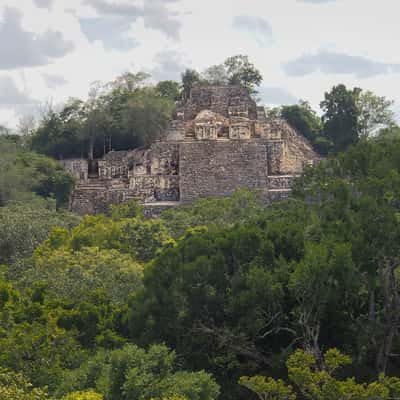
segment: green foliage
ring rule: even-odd
[[[187,99],[191,88],[196,85],[239,85],[245,87],[251,95],[255,95],[257,92],[256,88],[261,84],[263,78],[259,70],[249,61],[248,56],[242,55],[236,55],[226,59],[223,64],[214,65],[206,69],[201,75],[193,70],[186,70],[182,77],[184,99]]]
[[[350,357],[344,355],[335,349],[330,349],[324,355],[323,363],[326,367],[321,369],[317,367],[317,361],[311,354],[298,350],[288,358],[287,365],[289,379],[295,383],[299,391],[304,398],[312,400],[317,399],[321,400],[350,398],[367,399],[375,398],[384,400],[398,396],[398,385],[400,380],[393,378],[389,378],[390,382],[397,383],[392,387],[383,375],[380,376],[378,381],[367,384],[358,384],[353,377],[345,380],[338,380],[332,375],[336,370],[344,365],[352,363]]]
[[[293,393],[293,389],[290,385],[286,385],[283,380],[276,380],[272,378],[266,378],[262,376],[256,376],[250,377],[244,376],[239,379],[239,384],[247,388],[253,392],[262,400],[295,400],[296,398],[295,394]]]
[[[25,201],[32,201],[37,196],[48,199],[54,199],[58,208],[68,206],[69,196],[74,184],[73,178],[56,162],[48,158],[25,150],[21,143],[17,143],[6,137],[0,137],[0,151],[2,155],[0,162],[0,207],[12,202]]]
[[[332,144],[328,138],[322,134],[322,123],[321,119],[306,101],[301,101],[296,105],[283,106],[278,109],[277,114],[273,117],[280,117],[287,121],[287,122],[301,134],[310,141],[316,151],[322,155],[327,155],[330,148],[331,148]]]
[[[161,220],[153,219],[142,219],[141,217],[129,218],[121,218],[126,211],[129,214],[138,212],[136,206],[123,206],[119,208],[114,207],[112,212],[115,218],[102,215],[92,216],[86,216],[79,225],[69,231],[56,229],[52,233],[47,241],[41,246],[37,248],[37,255],[47,257],[47,252],[59,249],[70,251],[80,251],[86,247],[96,247],[101,250],[110,250],[115,249],[122,253],[127,254],[139,261],[146,262],[152,259],[157,253],[161,247],[169,243],[170,239],[165,226]]]
[[[49,251],[38,251],[32,262],[31,266],[24,272],[20,282],[25,287],[30,287],[36,282],[46,282],[47,289],[55,299],[63,299],[77,298],[81,300],[88,300],[88,296],[94,291],[103,291],[111,302],[117,304],[123,304],[130,295],[134,293],[141,287],[141,283],[143,267],[128,254],[121,253],[116,250],[101,250],[96,247],[85,247],[78,251],[72,251],[61,248]]]
[[[249,60],[247,56],[243,55],[238,55],[227,58],[225,61],[224,65],[226,69],[228,78],[228,84],[240,85],[248,89],[249,93],[253,94],[257,92],[255,88],[259,86],[263,79],[261,74]]]
[[[313,142],[320,133],[321,131],[321,121],[314,110],[310,106],[308,102],[302,101],[298,105],[282,106],[280,112],[281,117],[285,119],[288,123],[309,140]]]
[[[289,380],[295,384],[299,398],[314,400],[331,400],[354,399],[367,400],[376,399],[383,400],[396,398],[400,395],[400,378],[389,378],[381,374],[378,380],[370,383],[358,384],[353,377],[341,381],[333,376],[334,372],[341,367],[351,363],[351,358],[343,354],[336,349],[330,349],[325,353],[322,361],[323,367],[319,369],[317,359],[312,355],[302,350],[298,350],[288,358],[287,365]],[[277,380],[260,376],[244,377],[240,378],[239,383],[256,393],[260,399],[289,400],[296,400],[297,394],[293,392],[292,386],[286,384],[281,380]]]
[[[22,295],[11,286],[1,281],[1,291],[3,300],[0,310],[0,366],[21,373],[36,386],[41,387],[48,386],[51,391],[58,385],[62,371],[66,368],[70,368],[80,363],[84,354],[72,334],[57,326],[57,313],[47,306]]]
[[[206,84],[215,85],[224,85],[228,84],[228,80],[229,80],[226,69],[225,65],[221,64],[222,65],[214,65],[206,69],[202,74],[202,81],[208,83]]]
[[[360,139],[365,139],[376,134],[383,129],[390,131],[395,130],[394,113],[391,108],[394,102],[376,95],[370,91],[363,91],[358,88],[348,89],[342,84],[333,87],[330,92],[325,93],[325,98],[320,104],[324,113],[321,119],[311,107],[307,101],[301,101],[295,105],[285,105],[268,110],[267,114],[269,118],[283,118],[294,128],[309,140],[318,153],[325,156],[332,150],[336,153],[347,149],[349,145],[354,144]]]
[[[145,270],[144,289],[133,301],[127,317],[132,337],[146,343],[165,341],[185,357],[190,366],[197,368],[207,368],[216,373],[222,384],[229,377],[261,365],[269,365],[272,361],[266,354],[272,350],[272,344],[281,330],[286,330],[281,346],[289,345],[291,339],[283,310],[290,263],[301,257],[303,252],[302,232],[303,226],[299,223],[288,226],[290,218],[277,215],[267,222],[262,219],[245,224],[227,228],[203,227],[188,230],[185,236],[173,247],[165,249]]]
[[[36,247],[47,238],[53,226],[57,225],[62,227],[69,228],[78,224],[80,220],[77,216],[64,212],[52,210],[40,203],[38,204],[32,202],[29,204],[15,204],[4,207],[0,207],[0,264],[14,264],[31,255]]]
[[[358,288],[357,281],[358,271],[353,264],[350,245],[329,242],[316,244],[310,242],[306,245],[304,257],[296,265],[289,281],[288,288],[297,304],[292,311],[298,322],[303,335],[303,342],[318,355],[320,353],[318,342],[321,326],[330,323],[323,319],[327,317],[332,319],[336,313],[337,308],[354,307],[356,300],[352,294],[357,292]],[[347,319],[345,315],[341,315],[342,320]]]
[[[388,128],[384,128],[380,130],[378,136],[380,139],[384,139],[386,142],[390,142],[392,140],[398,139],[400,136],[400,127],[395,125],[392,126]]]
[[[51,200],[32,202],[28,205],[10,204],[0,209],[0,263],[5,263],[0,273],[0,396],[19,399],[46,398],[46,389],[55,398],[122,400],[129,399],[214,400],[220,392],[224,400],[242,398],[248,388],[261,399],[363,400],[400,398],[399,374],[400,278],[399,256],[400,252],[400,138],[398,127],[390,126],[371,138],[361,138],[344,152],[327,158],[297,180],[293,199],[265,207],[255,192],[239,191],[229,198],[202,200],[193,205],[169,210],[158,219],[145,219],[137,202],[111,207],[109,215],[88,216],[81,220],[67,213],[53,211]],[[29,188],[44,196],[53,196],[45,176],[53,173],[52,161],[23,151],[24,140],[8,137],[6,154],[0,165],[14,165],[13,148],[19,152],[17,165],[36,165]],[[144,76],[126,75],[112,85],[115,116],[112,129],[119,130],[124,100],[149,90]],[[327,139],[316,127],[318,119],[305,104],[286,109],[288,117],[320,138]],[[333,95],[333,108],[350,94],[339,89]],[[170,100],[169,83],[164,85],[165,93],[152,88],[154,96]],[[342,349],[354,359],[354,364],[337,349]],[[342,113],[329,114],[336,121]],[[361,118],[357,116],[358,136]]]
[[[357,99],[357,104],[359,111],[359,136],[362,138],[366,138],[377,132],[380,129],[392,126],[394,125],[394,113],[391,108],[394,102],[383,97],[375,95],[372,91],[367,91],[365,92],[361,92]]]
[[[176,369],[176,355],[163,345],[152,345],[147,351],[134,345],[125,345],[123,348],[109,352],[99,353],[82,365],[79,370],[70,372],[71,377],[66,376],[62,390],[69,391],[68,382],[72,384],[74,388],[78,385],[82,390],[89,386],[94,386],[98,392],[103,394],[106,399],[113,400],[126,400],[135,398],[141,400],[171,398],[184,398],[190,400],[216,400],[220,390],[211,375],[204,372],[189,372]],[[74,376],[79,376],[78,380],[74,380]]]
[[[39,152],[56,158],[83,157],[87,154],[89,158],[98,157],[111,150],[122,150],[138,147],[153,141],[165,127],[172,113],[176,95],[176,84],[172,82],[161,82],[156,88],[145,84],[147,76],[142,73],[135,74],[127,73],[106,85],[98,83],[91,88],[87,102],[75,99],[66,104],[60,112],[50,111],[40,122],[38,129],[34,132],[30,139],[31,148]]]
[[[255,218],[265,210],[265,205],[256,193],[244,190],[237,190],[234,194],[229,197],[223,198],[217,198],[201,199],[191,206],[175,208],[166,211],[161,215],[161,219],[165,222],[167,228],[171,235],[175,238],[182,236],[188,228],[198,226],[231,226],[235,224],[240,224]]]
[[[182,88],[182,97],[184,101],[188,100],[190,96],[191,89],[197,84],[201,82],[200,74],[196,71],[192,69],[187,69],[181,74]]]
[[[83,392],[73,392],[65,396],[60,400],[103,400],[103,396],[93,391],[85,391]]]
[[[45,390],[34,388],[32,385],[22,374],[9,371],[2,368],[0,371],[0,400],[45,400],[49,399],[49,398]]]
[[[351,90],[347,89],[345,85],[341,84],[332,88],[330,92],[325,93],[325,98],[320,105],[323,111],[323,130],[325,135],[330,139],[333,144],[333,150],[337,152],[345,150],[350,145],[356,143],[358,139],[359,125],[358,119],[359,117],[359,110],[357,106],[357,99],[360,93],[361,89],[355,88]]]
[[[158,82],[156,86],[156,90],[159,94],[161,96],[169,99],[173,101],[177,101],[180,100],[181,96],[180,91],[180,87],[178,82],[169,80],[165,80],[167,81],[162,81]]]
[[[150,75],[144,72],[140,72],[136,73],[126,72],[121,75],[109,84],[113,89],[121,90],[130,92],[134,92],[135,90],[140,89],[146,86],[147,81],[150,77]]]
[[[120,220],[124,218],[128,218],[141,217],[143,216],[143,206],[139,204],[136,200],[131,200],[122,204],[116,205],[111,205],[110,210],[111,218],[114,220]]]

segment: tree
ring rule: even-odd
[[[282,106],[280,112],[281,117],[287,121],[290,125],[309,140],[313,142],[320,133],[321,131],[321,120],[316,113],[311,107],[309,103],[305,101],[300,101],[299,104],[295,105]]]
[[[295,394],[293,393],[293,389],[290,385],[286,385],[284,381],[280,379],[276,380],[272,378],[266,378],[262,376],[256,376],[250,377],[244,376],[239,379],[239,384],[245,387],[253,392],[258,396],[260,400],[295,400],[296,398]]]
[[[362,141],[345,152],[329,159],[305,175],[302,185],[307,201],[315,202],[315,209],[320,220],[319,235],[328,234],[351,244],[352,260],[359,271],[360,287],[356,292],[365,294],[359,298],[361,305],[355,309],[357,324],[363,328],[358,334],[357,347],[367,349],[363,359],[371,369],[380,372],[386,372],[391,365],[395,365],[397,356],[393,349],[398,346],[398,334],[400,301],[397,271],[399,248],[400,226],[398,222],[398,205],[400,178],[400,169],[397,156],[400,146],[399,138],[395,136],[387,138],[379,136],[373,140]]]
[[[301,101],[296,105],[290,105],[282,106],[273,117],[280,117],[287,121],[289,124],[310,141],[316,151],[323,155],[327,155],[328,152],[331,145],[330,141],[326,137],[322,135],[322,123],[321,119],[311,107],[307,101]],[[269,113],[271,116],[271,111]]]
[[[67,374],[61,391],[70,391],[69,381],[74,389],[83,390],[94,386],[97,392],[103,394],[105,398],[126,400],[131,399],[145,400],[150,399],[161,399],[214,400],[219,396],[219,388],[212,376],[203,371],[193,372],[178,369],[175,353],[163,345],[151,345],[147,351],[135,345],[127,344],[123,348],[111,351],[101,351],[92,357],[78,369]],[[75,375],[79,379],[74,379]]]
[[[378,139],[382,139],[388,142],[400,138],[400,126],[396,125],[393,125],[388,128],[384,128],[379,131],[377,135]]]
[[[31,135],[28,141],[30,145],[31,149],[45,155],[60,159],[67,157],[82,157],[87,147],[83,140],[81,134],[84,116],[84,102],[75,98],[70,98],[60,111],[57,111],[50,105],[45,109],[39,122],[37,128]]]
[[[188,207],[178,207],[169,209],[162,213],[161,218],[164,222],[168,231],[172,237],[177,238],[182,237],[189,228],[197,226],[231,227],[236,224],[249,222],[257,218],[265,209],[265,205],[260,197],[256,193],[241,189],[236,191],[231,197],[220,198],[200,199],[194,204]]]
[[[124,90],[128,92],[133,92],[136,90],[145,86],[146,82],[150,77],[150,75],[144,72],[130,73],[132,72],[126,72],[121,75],[109,84],[114,89],[119,89]]]
[[[325,352],[323,362],[323,368],[319,368],[316,358],[312,355],[302,350],[298,350],[289,357],[287,361],[287,365],[289,380],[295,384],[297,389],[297,393],[292,393],[292,387],[286,384],[282,381],[271,378],[266,379],[262,376],[244,377],[240,379],[239,383],[253,391],[262,399],[285,400],[295,400],[297,397],[312,400],[335,400],[350,399],[369,400],[373,399],[386,400],[397,398],[400,394],[400,378],[388,378],[383,374],[379,376],[378,380],[370,383],[357,383],[354,378],[350,378],[343,380],[336,379],[334,375],[338,369],[351,363],[351,358],[343,354],[336,349],[330,349]]]
[[[103,97],[104,89],[104,85],[99,82],[94,82],[91,86],[88,100],[85,104],[83,112],[84,116],[81,132],[82,138],[88,141],[88,157],[89,161],[93,161],[96,141],[100,138],[105,136],[107,125],[107,114],[105,108],[104,95]]]
[[[0,370],[0,400],[51,400],[48,396],[46,391],[38,388],[34,388],[32,384],[20,373],[16,373],[2,368]]]
[[[254,66],[249,60],[247,56],[242,55],[238,55],[227,58],[224,63],[228,77],[228,83],[234,85],[241,85],[247,89],[251,95],[256,93],[256,87],[259,86],[263,78],[259,70],[257,70]]]
[[[56,200],[57,207],[64,207],[68,204],[69,196],[74,184],[74,179],[60,164],[49,158],[32,152],[28,152],[23,146],[21,141],[9,136],[0,137],[0,151],[2,155],[0,162],[0,205],[4,205],[12,201],[19,201],[32,200],[38,196],[45,198],[51,198]]]
[[[115,219],[102,215],[92,216],[86,216],[79,225],[69,231],[65,229],[55,229],[44,243],[36,249],[36,254],[43,257],[44,262],[54,250],[69,251],[77,252],[84,251],[84,248],[91,247],[97,248],[101,250],[117,250],[124,254],[128,254],[132,256],[134,260],[145,262],[149,261],[156,256],[159,250],[165,245],[173,244],[163,221],[155,219],[144,219],[139,216],[135,218],[121,218],[121,213],[116,212],[116,207],[114,207],[114,215]],[[112,255],[103,254],[111,263]],[[126,262],[133,261],[128,258]],[[121,209],[125,210],[124,204]],[[121,265],[126,264],[121,261]]]
[[[167,125],[174,109],[175,103],[171,98],[164,96],[160,96],[156,89],[145,87],[136,91],[131,95],[127,96],[126,101],[121,113],[122,117],[123,132],[122,139],[127,138],[130,145],[124,148],[132,148],[150,144],[160,135]]]
[[[0,264],[15,264],[32,255],[36,247],[46,239],[54,226],[57,226],[69,228],[79,223],[80,218],[67,212],[62,212],[49,209],[46,204],[31,202],[28,204],[15,204],[4,207],[0,207]],[[12,268],[9,273],[14,269]]]
[[[333,87],[331,91],[325,93],[325,98],[320,105],[324,113],[322,118],[323,124],[323,133],[333,142],[333,150],[337,152],[345,150],[350,145],[356,143],[358,139],[359,125],[358,126],[359,111],[357,105],[357,99],[360,93],[360,89],[356,88],[348,90],[345,85],[341,84]]]
[[[35,282],[46,282],[47,291],[54,299],[66,299],[77,298],[81,300],[89,300],[93,291],[103,291],[112,304],[123,304],[129,296],[137,292],[142,285],[143,266],[126,254],[121,253],[116,250],[100,250],[96,247],[85,247],[79,251],[69,251],[64,248],[53,251],[38,250],[29,269],[25,271],[20,281],[26,287],[32,287]]]
[[[68,394],[61,399],[62,400],[103,400],[103,396],[95,392],[90,390],[91,391],[85,391],[73,392]]]
[[[54,390],[60,382],[63,370],[77,364],[82,361],[83,353],[74,336],[77,332],[68,332],[57,325],[57,320],[54,313],[38,302],[21,296],[17,291],[8,289],[8,299],[0,306],[0,316],[1,320],[0,327],[2,334],[0,340],[0,366],[20,372],[32,382],[37,387],[48,387],[50,391]],[[4,294],[4,283],[2,293]]]
[[[321,356],[320,344],[320,333],[325,320],[334,319],[336,307],[343,307],[352,308],[354,300],[352,293],[357,291],[357,271],[352,261],[352,257],[349,246],[333,243],[310,244],[306,245],[305,255],[302,260],[296,265],[290,278],[288,287],[297,303],[293,310],[293,314],[297,318],[303,336],[301,341],[304,347],[319,360]]]
[[[221,65],[214,65],[208,68],[203,72],[201,76],[203,81],[208,84],[211,85],[226,85],[228,82],[229,78],[224,64],[219,64]]]
[[[156,88],[147,83],[148,74],[140,72],[135,74],[131,73],[126,73],[106,84],[95,82],[90,89],[88,98],[85,102],[78,99],[70,99],[59,112],[51,108],[43,116],[37,129],[30,138],[30,142],[32,149],[41,153],[61,159],[66,157],[81,158],[87,154],[89,159],[99,158],[109,151],[133,149],[151,143],[165,129],[173,111],[178,94],[177,84],[171,81],[161,82]]]
[[[181,96],[180,91],[179,83],[175,81],[169,80],[165,80],[167,81],[162,81],[158,82],[155,89],[160,95],[161,96],[169,99],[175,102],[179,100]]]
[[[182,93],[183,100],[186,101],[189,99],[191,90],[196,84],[200,83],[201,79],[199,73],[196,71],[192,69],[186,69],[182,74],[181,76],[183,92]]]
[[[26,115],[20,117],[18,122],[17,131],[20,135],[26,138],[30,136],[34,131],[36,128],[36,120],[34,116],[30,115]]]
[[[179,240],[175,246],[167,248],[145,269],[143,291],[138,294],[130,305],[127,317],[131,339],[148,343],[163,341],[175,348],[187,361],[193,369],[206,368],[215,373],[224,390],[232,390],[231,381],[240,373],[250,369],[269,368],[273,363],[273,342],[279,342],[279,349],[287,348],[296,334],[286,322],[284,307],[285,265],[297,258],[302,251],[301,227],[292,223],[284,234],[283,227],[288,228],[289,220],[280,216],[279,221],[267,225],[258,220],[227,228],[200,227],[189,229],[184,237]]]
[[[390,109],[394,102],[383,97],[375,95],[372,91],[367,91],[365,92],[361,92],[357,98],[357,104],[359,112],[359,117],[358,121],[359,129],[359,136],[362,138],[367,138],[381,129],[389,127],[394,124],[394,112]]]

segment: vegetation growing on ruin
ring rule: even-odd
[[[202,199],[195,204],[165,211],[158,219],[146,219],[136,202],[111,207],[107,215],[79,217],[65,211],[73,180],[52,158],[98,156],[111,149],[133,148],[150,142],[167,123],[176,101],[183,100],[192,84],[243,84],[254,95],[262,77],[246,57],[239,56],[201,72],[186,70],[180,82],[166,81],[151,85],[146,74],[125,74],[106,85],[95,85],[87,101],[72,100],[59,111],[50,110],[28,136],[20,137],[4,132],[0,137],[0,377],[0,399],[75,400],[231,400],[251,398],[286,400],[392,399],[400,397],[400,335],[400,128],[394,123],[389,101],[372,93],[337,85],[323,97],[321,117],[305,102],[268,111],[270,116],[284,118],[310,141],[320,153],[330,155],[296,181],[293,199],[266,208],[255,193],[240,190],[227,199]]]
[[[399,391],[399,317],[400,313],[399,262],[400,135],[395,126],[369,138],[361,138],[358,143],[309,170],[297,181],[292,200],[266,208],[253,192],[239,191],[229,198],[202,200],[192,206],[170,210],[157,219],[144,219],[139,206],[133,203],[113,207],[107,215],[89,216],[82,219],[50,207],[41,201],[7,204],[0,208],[0,242],[2,270],[0,282],[0,398],[43,399],[174,399],[203,400],[248,398],[251,393],[263,399],[286,399],[397,398]]]

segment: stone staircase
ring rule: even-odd
[[[107,179],[94,178],[90,178],[86,181],[82,181],[76,186],[75,190],[83,190],[81,191],[88,190],[100,190],[106,188],[110,187],[109,186],[110,181]]]
[[[195,130],[193,125],[190,125],[186,127],[185,138],[186,139],[195,139]]]

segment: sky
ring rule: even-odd
[[[219,64],[232,55],[245,54],[261,72],[264,78],[259,91],[260,102],[267,106],[296,103],[301,99],[308,100],[316,110],[326,91],[339,83],[372,91],[395,101],[394,110],[400,118],[400,53],[398,49],[400,39],[399,0],[140,0],[0,0],[0,124],[12,128],[16,127],[21,117],[40,114],[45,104],[60,105],[70,97],[86,98],[90,85],[95,81],[107,82],[128,71],[133,72],[144,71],[152,75],[152,80],[179,79],[184,68],[192,68],[201,71],[214,64]]]

